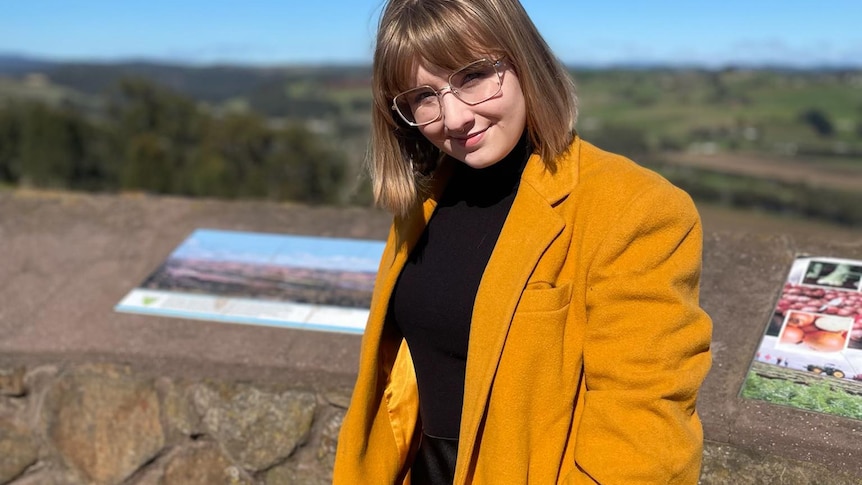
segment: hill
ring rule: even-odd
[[[657,170],[700,199],[734,206],[753,207],[852,224],[862,223],[858,186],[862,176],[862,69],[723,68],[718,70],[637,66],[628,68],[597,69],[580,67],[572,70],[581,101],[578,131],[586,139],[607,150],[621,153]],[[192,136],[180,144],[171,133],[186,133],[178,126],[149,140],[140,139],[139,166],[161,166],[175,174],[191,169],[189,163],[171,168],[171,163],[151,163],[144,159],[157,155],[166,159],[189,160],[229,181],[224,165],[241,167],[240,157],[272,152],[277,146],[263,129],[298,124],[348,163],[345,180],[357,180],[370,131],[370,66],[192,66],[139,61],[109,63],[45,61],[10,55],[0,56],[0,116],[24,102],[48,105],[59,112],[59,126],[84,116],[83,134],[110,132],[129,85],[151,85],[137,92],[148,113],[158,104],[168,118],[151,122],[174,126],[183,119],[208,121],[192,129],[196,133],[211,133],[206,137]],[[3,160],[15,151],[0,147],[0,183],[17,183],[12,175],[26,162]],[[195,144],[197,139],[221,140],[220,159],[201,158],[208,147]],[[97,155],[118,144],[108,135],[89,152]],[[208,130],[217,124],[236,132],[228,135]],[[16,128],[4,135],[0,124],[0,138],[15,140]],[[243,156],[242,144],[260,147]],[[184,147],[181,155],[162,152],[179,146]],[[102,173],[120,173],[120,169],[104,166]],[[179,109],[186,118],[168,114]],[[254,132],[255,142],[242,141]],[[113,149],[119,158],[132,156]],[[104,164],[123,164],[102,158]],[[150,102],[146,93],[156,93]]]
[[[255,67],[225,65],[193,66],[146,61],[124,61],[107,63],[91,62],[58,62],[13,55],[0,55],[0,75],[19,79],[27,75],[40,74],[50,78],[52,82],[86,94],[104,94],[123,78],[138,77],[146,79],[200,101],[215,103],[223,102],[232,98],[248,96],[256,91],[271,85],[289,83],[299,80],[327,85],[341,85],[360,84],[368,86],[370,78],[370,66],[311,66]]]
[[[7,53],[0,53],[0,75],[14,75],[25,74],[31,72],[39,72],[52,67],[55,63],[53,62],[15,54]]]

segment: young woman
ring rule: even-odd
[[[575,131],[576,101],[570,77],[549,49],[517,0],[388,0],[380,21],[373,67],[374,100],[371,166],[376,200],[395,215],[380,266],[352,401],[342,426],[334,472],[334,484],[695,484],[699,477],[703,434],[695,409],[696,395],[709,367],[710,320],[697,304],[702,251],[700,221],[689,197],[656,174],[580,140]]]

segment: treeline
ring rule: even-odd
[[[214,114],[201,109],[191,99],[142,79],[123,79],[111,90],[102,109],[95,114],[87,113],[69,103],[53,106],[35,101],[13,102],[0,107],[0,184],[96,191],[132,190],[156,193],[230,198],[243,197],[291,200],[315,203],[340,201],[343,196],[348,167],[343,153],[330,146],[300,123],[275,123],[252,113]]]

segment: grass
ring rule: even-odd
[[[701,71],[594,71],[576,74],[584,118],[592,118],[599,124],[625,124],[665,135],[678,137],[698,130],[712,132],[746,126],[759,127],[760,144],[766,147],[777,142],[788,142],[813,144],[840,141],[862,145],[862,135],[856,131],[862,124],[862,89],[857,78],[860,74],[845,76],[829,73],[750,71],[707,72]],[[799,119],[799,114],[810,109],[822,110],[836,126],[836,133],[828,140],[823,139]]]
[[[753,372],[749,372],[742,390],[742,397],[766,401],[775,404],[790,406],[795,408],[840,416],[855,419],[862,419],[862,396],[851,394],[844,390],[833,386],[828,380],[824,379],[819,382],[804,384],[782,379],[775,379],[765,378]]]

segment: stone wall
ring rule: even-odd
[[[0,369],[0,485],[44,485],[123,484],[133,485],[296,484],[329,484],[338,430],[349,398],[349,390],[292,389],[287,385],[278,387],[239,382],[198,381],[144,376],[123,365],[93,364],[67,367],[45,366],[30,368]]]
[[[0,485],[321,485],[330,483],[338,430],[349,398],[349,388],[318,390],[235,382],[150,377],[125,366],[110,364],[88,364],[68,366],[47,365],[30,368],[0,369]],[[751,451],[706,440],[701,485],[750,484],[826,485],[858,485],[860,479],[820,465]]]

